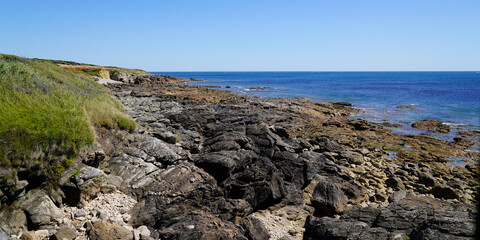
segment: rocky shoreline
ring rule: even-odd
[[[0,227],[0,239],[47,239],[340,239],[474,239],[478,184],[478,153],[465,150],[478,143],[466,134],[456,137],[454,141],[447,141],[426,135],[407,135],[395,134],[382,125],[348,117],[356,111],[348,107],[349,103],[322,103],[303,98],[288,99],[284,98],[252,99],[227,92],[183,84],[187,79],[158,75],[133,76],[116,79],[126,84],[108,85],[113,94],[124,104],[128,113],[140,126],[133,132],[101,128],[97,130],[95,143],[79,162],[63,175],[57,190],[29,190],[7,210],[0,211],[0,222],[9,223]],[[464,167],[453,167],[447,163],[451,156],[475,159]],[[42,207],[30,207],[33,201]]]

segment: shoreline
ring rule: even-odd
[[[452,82],[455,78],[465,79],[465,87],[469,89],[477,89],[478,85],[473,84],[469,79],[476,80],[478,76],[470,74],[427,74],[417,76],[413,73],[407,75],[391,73],[384,74],[378,73],[371,74],[363,73],[359,75],[345,74],[340,72],[336,74],[306,74],[302,72],[292,72],[284,73],[264,72],[256,73],[243,72],[225,73],[179,72],[174,76],[186,76],[208,80],[194,85],[216,85],[222,87],[221,90],[227,90],[242,91],[248,95],[256,95],[264,97],[308,97],[313,100],[322,102],[329,101],[335,102],[340,101],[349,101],[371,113],[367,114],[368,120],[385,120],[397,122],[394,120],[415,122],[424,119],[436,119],[446,123],[453,124],[459,123],[469,129],[480,129],[480,123],[474,111],[479,111],[477,101],[472,98],[473,90],[465,92],[468,96],[465,101],[457,97],[461,92],[462,82]],[[250,91],[251,86],[267,86],[271,88],[264,91]],[[381,92],[390,92],[389,88],[398,89],[400,91],[393,90],[391,97]],[[344,84],[351,85],[342,91]],[[382,78],[388,78],[387,82],[381,82]],[[436,104],[442,104],[449,107],[444,108]],[[425,79],[425,83],[415,78]],[[363,84],[355,84],[356,79]],[[291,84],[297,81],[299,84]],[[231,89],[225,89],[227,85]],[[415,112],[410,108],[416,108]],[[428,95],[422,97],[424,93]],[[330,87],[329,82],[333,83]]]
[[[403,114],[405,115],[410,111],[419,111],[414,107],[418,107],[418,103],[411,106],[392,106],[387,108],[378,106],[361,104],[354,102],[348,102],[351,104],[351,108],[358,110],[356,114],[349,116],[352,118],[361,119],[380,124],[388,124],[392,127],[388,127],[394,133],[405,134],[403,135],[413,134],[418,135],[427,134],[447,140],[451,141],[460,134],[467,132],[475,132],[480,131],[480,124],[479,126],[462,123],[442,122],[444,124],[451,126],[451,130],[448,134],[437,133],[422,129],[412,127],[413,121],[405,122],[401,117],[393,115]],[[198,81],[205,82],[211,81],[207,79],[197,80],[194,81],[186,81],[185,84],[203,87],[214,90],[224,91],[241,96],[247,96],[253,98],[265,99],[268,98],[278,98],[275,96],[261,96],[255,95],[263,92],[266,89],[275,89],[270,86],[247,86],[247,87],[212,85],[198,85],[193,83]],[[372,115],[377,115],[382,113],[383,117],[372,117]],[[480,141],[480,133],[474,138],[478,141]],[[388,115],[387,111],[399,111],[396,113],[391,113]],[[279,97],[282,98],[305,98],[303,97]],[[334,101],[331,103],[338,102],[343,102],[341,98],[340,101]],[[308,98],[313,101],[322,102]]]
[[[182,157],[211,174],[225,193],[225,200],[229,198],[237,177],[256,164],[243,154],[252,151],[273,166],[279,169],[285,181],[300,181],[297,177],[286,177],[298,169],[288,164],[299,164],[297,157],[307,154],[321,154],[339,170],[336,174],[324,173],[315,180],[310,178],[301,184],[306,203],[300,204],[300,197],[292,192],[292,197],[282,197],[277,201],[269,202],[267,207],[257,207],[255,194],[235,197],[247,201],[253,206],[252,215],[266,226],[271,236],[280,237],[275,232],[286,234],[290,231],[292,239],[301,239],[297,236],[316,236],[309,232],[318,227],[326,228],[316,217],[323,208],[314,204],[316,185],[323,182],[325,177],[335,184],[354,184],[347,198],[346,210],[333,208],[336,213],[347,220],[355,209],[360,208],[390,211],[395,205],[390,199],[397,194],[407,194],[410,207],[417,208],[424,202],[456,204],[474,203],[474,195],[467,194],[478,185],[472,182],[471,188],[463,181],[476,172],[475,162],[471,162],[461,168],[449,165],[447,155],[465,156],[466,147],[455,141],[450,142],[430,136],[420,135],[405,135],[393,133],[379,124],[347,117],[355,110],[341,104],[318,102],[305,98],[266,98],[260,99],[237,95],[231,92],[190,85],[180,80],[160,86],[154,83],[118,85],[109,85],[110,89],[126,106],[129,113],[140,125],[139,132],[158,137],[173,144],[171,149],[179,149],[179,154],[186,149],[191,153]],[[254,126],[263,126],[265,133],[260,134],[258,127],[254,136],[248,129]],[[276,150],[269,150],[269,141],[263,142],[264,137],[273,140]],[[324,218],[332,221],[336,218],[327,212],[323,212]],[[202,140],[191,139],[191,131],[198,133]],[[341,232],[342,224],[326,227]],[[253,187],[252,181],[243,179],[245,186]],[[264,181],[275,185],[270,177],[265,176]],[[250,146],[246,141],[267,145]],[[454,183],[462,185],[455,188],[449,186]],[[191,149],[199,143],[203,148]],[[294,215],[284,214],[294,209]],[[146,117],[141,109],[148,109]],[[180,142],[173,141],[173,134]],[[459,173],[466,175],[458,179]],[[288,220],[298,218],[300,222]]]

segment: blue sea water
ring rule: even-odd
[[[403,124],[403,128],[394,129],[402,133],[416,133],[423,131],[409,127],[411,122],[427,119],[435,119],[451,125],[454,130],[473,129],[480,129],[480,72],[474,72],[153,72],[157,74],[166,74],[178,77],[201,79],[208,81],[192,82],[188,84],[208,86],[222,86],[221,89],[233,91],[243,94],[254,95],[262,97],[307,97],[313,100],[334,102],[341,101],[351,102],[355,108],[362,109],[358,117],[377,122],[386,121]],[[271,87],[264,90],[248,90],[253,86],[262,86]],[[418,110],[393,108],[401,105],[414,107]],[[226,85],[232,87],[227,89]]]

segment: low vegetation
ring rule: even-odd
[[[124,114],[123,106],[109,94],[108,90],[96,82],[58,66],[54,62],[38,59],[27,59],[9,55],[0,54],[0,166],[16,169],[36,169],[46,174],[57,175],[72,163],[71,159],[77,156],[81,150],[94,142],[94,126],[115,127],[128,130],[135,130],[135,123]]]
[[[94,77],[107,78],[116,72],[120,72],[128,74],[149,74],[143,70],[137,69],[130,69],[111,66],[101,66],[89,64],[73,62],[73,61],[56,60],[38,59],[32,59],[36,60],[52,63],[69,70],[79,75],[86,77]]]

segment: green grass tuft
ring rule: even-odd
[[[58,160],[52,163],[52,156],[63,156],[62,158],[73,159],[81,150],[94,142],[94,126],[105,126],[131,130],[135,129],[135,123],[124,114],[123,106],[109,94],[108,90],[99,84],[56,65],[43,60],[21,58],[16,56],[0,54],[0,164],[4,166],[21,167],[25,168],[33,165],[48,166],[57,166],[51,169],[55,175],[67,168],[66,160]]]

